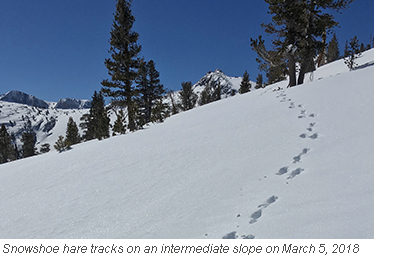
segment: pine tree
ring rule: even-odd
[[[50,150],[50,144],[46,143],[44,144],[42,144],[40,149],[40,153],[42,154],[44,153],[48,153]]]
[[[239,93],[242,94],[246,93],[250,91],[251,85],[249,78],[249,75],[247,71],[245,71],[243,75],[242,81],[240,85]]]
[[[262,74],[258,74],[257,78],[256,79],[257,83],[256,81],[255,89],[263,88],[263,78]]]
[[[254,51],[259,55],[256,59],[259,65],[258,67],[260,71],[265,71],[265,75],[267,79],[267,83],[264,85],[268,85],[276,83],[286,79],[285,75],[288,73],[285,56],[281,49],[273,50],[267,50],[261,35],[255,40],[251,39],[251,46]]]
[[[152,109],[151,121],[154,122],[164,122],[165,118],[169,117],[170,115],[170,108],[168,104],[164,103],[163,102],[161,99],[157,99],[159,100],[156,100],[154,105]]]
[[[6,128],[4,124],[2,124],[0,131],[0,164],[3,163],[5,163],[16,159],[13,146],[12,147],[12,142],[11,137]]]
[[[355,37],[350,40],[349,46],[346,46],[344,60],[345,64],[346,64],[350,71],[354,69],[359,65],[355,62],[355,59],[359,57],[362,54],[359,52],[360,48],[359,42],[356,35]]]
[[[327,63],[329,63],[339,59],[340,58],[340,54],[338,40],[336,34],[337,33],[334,33],[332,38],[328,45]]]
[[[190,82],[182,82],[182,89],[180,90],[181,108],[182,110],[186,111],[194,108],[198,98],[197,94],[194,93],[192,87],[192,83]]]
[[[66,135],[66,137],[65,142],[70,146],[81,142],[81,138],[79,133],[78,130],[77,124],[75,122],[72,117],[69,117],[69,120],[67,124]]]
[[[364,43],[361,43],[359,53],[364,53],[362,52],[366,51],[366,49]]]
[[[199,104],[201,106],[207,104],[211,102],[217,101],[221,99],[221,85],[219,81],[215,87],[214,84],[209,85],[211,84],[206,85],[202,92],[200,93]]]
[[[104,105],[104,99],[102,94],[95,91],[92,98],[91,107],[89,113],[82,116],[80,121],[84,121],[80,125],[81,128],[85,130],[83,135],[83,139],[87,140],[96,139],[94,138],[100,139],[109,137],[109,127],[110,119],[108,118],[107,111]]]
[[[117,114],[117,118],[114,124],[113,129],[113,135],[115,135],[115,133],[125,134],[126,133],[125,120],[126,118],[124,114],[123,109],[120,109],[119,113]]]
[[[209,85],[206,85],[202,92],[201,92],[199,101],[199,105],[202,106],[209,103],[213,101],[213,94]]]
[[[326,31],[339,24],[334,21],[334,16],[323,11],[330,9],[336,11],[347,8],[350,3],[355,0],[327,0],[323,1],[309,0],[296,1],[292,0],[265,0],[269,5],[269,14],[273,15],[273,23],[261,24],[266,33],[276,35],[272,42],[274,47],[274,54],[267,51],[264,47],[263,40],[251,40],[252,47],[263,61],[269,63],[270,68],[277,67],[284,68],[273,62],[275,56],[280,60],[284,60],[286,71],[289,77],[289,88],[298,84],[302,84],[306,73],[315,69],[313,59],[318,53],[322,53],[325,45],[323,40],[319,40],[325,37]],[[298,80],[296,76],[296,64],[300,63],[299,75]]]
[[[33,132],[23,132],[21,141],[23,142],[22,149],[22,157],[24,158],[36,155],[37,153],[35,145],[36,141],[36,134]]]
[[[162,84],[160,84],[159,73],[155,68],[155,63],[151,59],[147,64],[143,59],[140,64],[139,73],[136,81],[137,81],[139,93],[141,95],[140,100],[143,110],[143,124],[147,123],[151,121],[152,110],[154,105],[157,101],[162,99],[165,92],[165,90]]]
[[[137,129],[134,107],[134,102],[138,95],[135,83],[138,74],[139,64],[140,62],[138,56],[141,50],[141,46],[136,43],[140,35],[132,29],[135,19],[131,12],[131,2],[128,0],[117,0],[116,9],[112,28],[110,41],[111,47],[109,52],[111,53],[111,58],[105,60],[105,64],[111,77],[111,80],[102,80],[102,91],[105,96],[114,98],[117,101],[118,105],[126,106],[128,110],[128,115],[129,129],[132,131]]]
[[[65,141],[63,136],[61,134],[58,138],[58,139],[55,143],[54,148],[60,153],[62,152],[70,149],[70,145]]]

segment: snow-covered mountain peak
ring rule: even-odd
[[[91,107],[91,101],[87,100],[82,100],[71,98],[63,98],[65,99],[60,99],[56,104],[54,108],[63,109],[86,109]]]
[[[230,84],[229,77],[223,73],[220,69],[216,69],[215,71],[211,71],[207,72],[205,76],[200,79],[195,85],[195,87],[202,86],[206,86],[215,87],[219,84],[221,84],[221,86],[228,85]]]
[[[217,69],[214,71],[210,71],[206,73],[206,75],[201,78],[193,87],[194,91],[199,95],[203,91],[205,87],[209,87],[212,89],[216,88],[219,84],[221,87],[221,98],[225,98],[235,93],[239,90],[242,79],[242,77],[233,77],[226,75],[221,69]],[[253,88],[255,86],[255,82],[250,81]]]
[[[27,94],[23,92],[15,90],[12,90],[5,94],[0,97],[0,100],[8,102],[12,102],[21,104],[25,104],[31,106],[41,108],[48,108],[48,103],[43,100],[36,97],[32,95]]]

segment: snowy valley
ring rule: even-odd
[[[350,72],[342,59],[318,68],[303,84],[292,88],[286,88],[286,81],[211,103],[171,116],[164,123],[148,125],[145,129],[99,141],[95,140],[75,145],[71,150],[62,153],[52,152],[0,165],[0,238],[163,238],[193,238],[197,239],[244,238],[248,239],[277,238],[337,238],[374,238],[374,49],[364,52],[357,62],[361,66]],[[0,123],[12,123],[23,114],[34,112],[36,122],[43,121],[38,128],[42,135],[37,136],[40,142],[53,143],[59,134],[64,134],[68,117],[72,116],[79,125],[79,117],[88,110],[76,109],[69,110],[34,108],[29,106],[1,101]],[[43,129],[52,116],[56,119],[56,125],[46,133]],[[196,84],[195,91],[202,91],[202,87]]]

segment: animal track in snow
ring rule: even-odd
[[[309,138],[313,139],[317,139],[318,137],[318,133],[314,133],[313,135],[309,136]]]
[[[258,221],[256,220],[262,216],[262,210],[266,208],[271,204],[275,202],[278,198],[278,197],[274,195],[267,199],[265,203],[259,205],[258,208],[261,208],[250,215],[252,216],[249,216],[252,218],[249,223],[252,224]]]
[[[280,168],[278,173],[275,174],[280,175],[282,175],[287,173],[288,172],[288,168],[290,167],[286,166],[283,166],[285,167]]]
[[[274,195],[272,196],[266,200],[266,202],[258,206],[258,208],[266,208],[271,204],[275,202],[278,198],[278,197]]]
[[[300,174],[300,173],[304,171],[304,169],[300,168],[296,168],[298,169],[295,169],[287,179],[291,179],[295,177]]]
[[[222,237],[222,239],[236,239],[237,238],[236,231],[232,231],[234,232],[231,232]]]
[[[254,235],[250,234],[248,235],[243,235],[241,236],[243,240],[244,239],[253,239],[256,237]]]
[[[249,223],[252,224],[258,221],[256,220],[261,217],[262,213],[262,209],[260,209],[256,211],[252,214],[251,215],[252,221],[251,219]]]
[[[311,149],[307,148],[304,148],[301,153],[293,158],[294,161],[292,162],[295,163],[302,161],[301,160],[302,155],[308,154],[306,153]]]

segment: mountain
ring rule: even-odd
[[[91,107],[91,101],[87,100],[79,100],[70,98],[66,98],[64,99],[60,99],[56,104],[54,107],[54,108],[61,109],[87,109]]]
[[[149,125],[142,130],[99,141],[93,140],[73,146],[71,150],[62,153],[52,152],[0,165],[0,238],[17,239],[35,238],[40,239],[95,238],[114,239],[184,238],[193,239],[219,239],[223,238],[288,239],[375,239],[374,137],[374,50],[368,50],[356,62],[362,66],[350,72],[342,59],[318,68],[303,85],[287,88],[287,81],[282,82],[176,114],[162,123]],[[357,244],[357,252],[368,246],[364,241],[347,242],[342,245]],[[326,250],[331,254],[333,241],[318,242],[327,243]],[[388,208],[389,201],[380,196],[380,203]],[[315,243],[319,241],[295,241],[296,244]],[[130,240],[120,240],[116,242],[131,245]],[[82,241],[90,246],[92,240]]]
[[[42,108],[48,108],[49,104],[43,100],[40,99],[32,95],[27,94],[19,91],[13,90],[5,94],[0,97],[0,100],[3,101],[16,103],[23,104],[35,107]]]
[[[223,73],[219,68],[214,71],[210,71],[204,76],[195,84],[193,86],[194,92],[199,95],[207,86],[213,89],[219,85],[221,86],[221,99],[226,98],[232,95],[232,92],[237,93],[240,87],[241,82],[243,77],[230,77]],[[251,85],[254,90],[255,82],[250,81]]]

